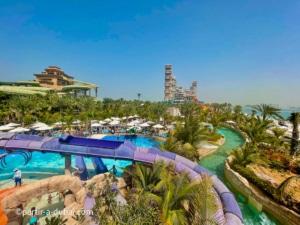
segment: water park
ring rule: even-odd
[[[180,106],[181,115],[174,116],[167,113],[170,106],[165,103],[144,103],[111,101],[103,106],[93,101],[79,98],[75,101],[89,101],[82,109],[82,114],[77,114],[70,118],[62,111],[58,114],[45,111],[41,114],[31,111],[32,119],[24,120],[16,114],[11,114],[8,123],[1,126],[2,132],[0,136],[0,163],[1,167],[0,182],[1,219],[9,224],[27,224],[33,215],[18,215],[19,210],[31,212],[36,210],[51,211],[72,211],[84,210],[88,215],[75,215],[55,216],[43,213],[38,216],[39,224],[52,224],[57,220],[61,224],[96,224],[100,222],[109,224],[117,218],[119,223],[131,224],[144,217],[151,224],[159,224],[168,221],[172,224],[181,219],[180,224],[205,224],[204,220],[219,224],[261,224],[274,225],[298,223],[296,188],[292,189],[298,182],[293,178],[297,172],[297,166],[277,172],[272,162],[280,163],[279,159],[265,160],[267,148],[278,148],[276,154],[288,158],[291,137],[293,133],[293,124],[286,119],[276,120],[259,113],[251,115],[242,113],[239,108],[226,105],[210,105],[202,106],[191,104]],[[266,178],[261,175],[268,175],[268,182],[272,181],[274,186],[288,180],[280,189],[282,196],[290,196],[293,200],[286,204],[284,198],[278,200],[270,195],[251,189],[260,187],[258,182]],[[14,187],[13,174],[16,169],[22,172],[22,186]],[[136,107],[135,114],[124,115],[119,111],[122,107],[118,104],[129,104],[125,107]],[[278,129],[285,129],[285,136],[278,134]],[[249,178],[247,171],[252,171],[254,181]],[[95,108],[90,108],[88,112],[85,106],[95,104]],[[35,119],[35,115],[42,115],[39,122]],[[259,153],[255,148],[266,149]],[[256,130],[257,136],[253,136],[252,130]],[[133,213],[137,217],[127,217]],[[257,126],[266,123],[265,127]],[[47,96],[42,99],[48,101]],[[157,114],[158,108],[162,112]],[[184,190],[190,190],[187,194]]]

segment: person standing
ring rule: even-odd
[[[15,187],[17,187],[18,183],[20,187],[22,184],[22,174],[20,170],[19,169],[15,169],[14,172],[14,177],[13,178],[15,182]]]

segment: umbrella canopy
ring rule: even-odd
[[[20,126],[20,124],[16,123],[8,123],[10,124],[6,124],[6,126],[15,127]]]
[[[67,123],[63,122],[60,121],[53,124],[55,126],[61,126],[66,124]]]
[[[82,122],[80,120],[76,120],[71,123],[74,125],[78,125]]]
[[[45,131],[53,129],[54,128],[47,125],[45,126],[41,126],[34,129],[37,131]]]
[[[123,119],[121,120],[126,120],[128,118],[125,116],[121,118]]]
[[[92,127],[102,127],[102,124],[95,122],[96,123],[92,123],[91,126]]]
[[[8,131],[13,129],[16,128],[11,126],[5,125],[1,126],[0,127],[0,131]]]
[[[100,119],[99,124],[103,125],[107,123],[108,122],[102,121]]]
[[[160,124],[157,124],[153,126],[153,128],[158,129],[163,129],[165,127]]]
[[[103,121],[107,123],[113,121],[109,118],[108,118]]]
[[[108,124],[112,126],[113,126],[121,124],[120,123],[120,121],[116,120],[113,121]]]
[[[9,131],[9,132],[14,133],[20,133],[27,132],[31,129],[24,128],[22,127],[18,127],[14,129]]]
[[[35,129],[36,128],[45,126],[49,126],[47,124],[40,122],[35,122],[35,123],[31,125],[31,128]]]
[[[138,126],[142,127],[149,127],[150,125],[146,122],[147,123],[143,123]]]
[[[146,122],[150,125],[155,124],[153,121],[148,121]]]

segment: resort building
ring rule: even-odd
[[[80,96],[84,96],[88,95],[98,97],[98,87],[96,84],[75,80],[74,77],[67,74],[58,66],[49,66],[40,73],[34,74],[35,78],[36,79],[28,81],[6,82],[0,82],[0,92],[15,94],[45,94],[50,91],[54,91],[61,95],[67,94],[71,94],[75,96],[75,97]]]
[[[191,86],[189,89],[185,89],[181,86],[177,86],[177,82],[172,70],[172,65],[165,65],[165,79],[164,100],[166,101],[170,101],[174,103],[180,103],[190,101],[198,101],[197,92],[197,81],[193,81]]]

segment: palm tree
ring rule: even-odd
[[[280,114],[280,109],[272,106],[271,105],[263,104],[259,104],[261,105],[256,105],[252,107],[254,111],[260,112],[264,122],[266,120],[269,118],[273,118],[282,119],[282,116]]]
[[[58,217],[51,217],[50,219],[48,218],[45,219],[46,225],[66,225],[67,221],[67,219],[64,219],[60,216],[56,216]]]
[[[292,134],[290,150],[290,154],[293,155],[299,150],[299,129],[300,117],[300,113],[298,112],[296,113],[291,113],[291,117],[290,115],[289,120],[293,125],[293,130]]]
[[[135,164],[132,173],[128,170],[125,172],[132,176],[132,181],[133,185],[137,190],[139,195],[140,196],[137,196],[142,198],[146,201],[153,202],[158,204],[160,202],[160,198],[159,197],[156,193],[157,186],[161,181],[161,172],[162,174],[165,167],[165,166],[162,162],[156,163],[151,167],[149,167],[139,164]]]
[[[213,216],[216,212],[218,208],[218,207],[215,200],[215,196],[212,190],[213,186],[211,181],[208,176],[204,176],[198,186],[199,188],[195,194],[195,196],[192,201],[191,206],[192,210],[191,211],[191,219],[192,217],[191,224],[194,225],[215,225],[217,224]]]
[[[140,100],[142,94],[141,93],[137,93],[138,100]]]
[[[249,119],[248,120],[245,124],[240,124],[240,129],[244,132],[245,132],[247,136],[250,140],[253,146],[253,147],[257,147],[260,143],[267,142],[269,137],[266,131],[269,125],[269,122],[261,119],[259,117],[255,119],[253,117]]]

